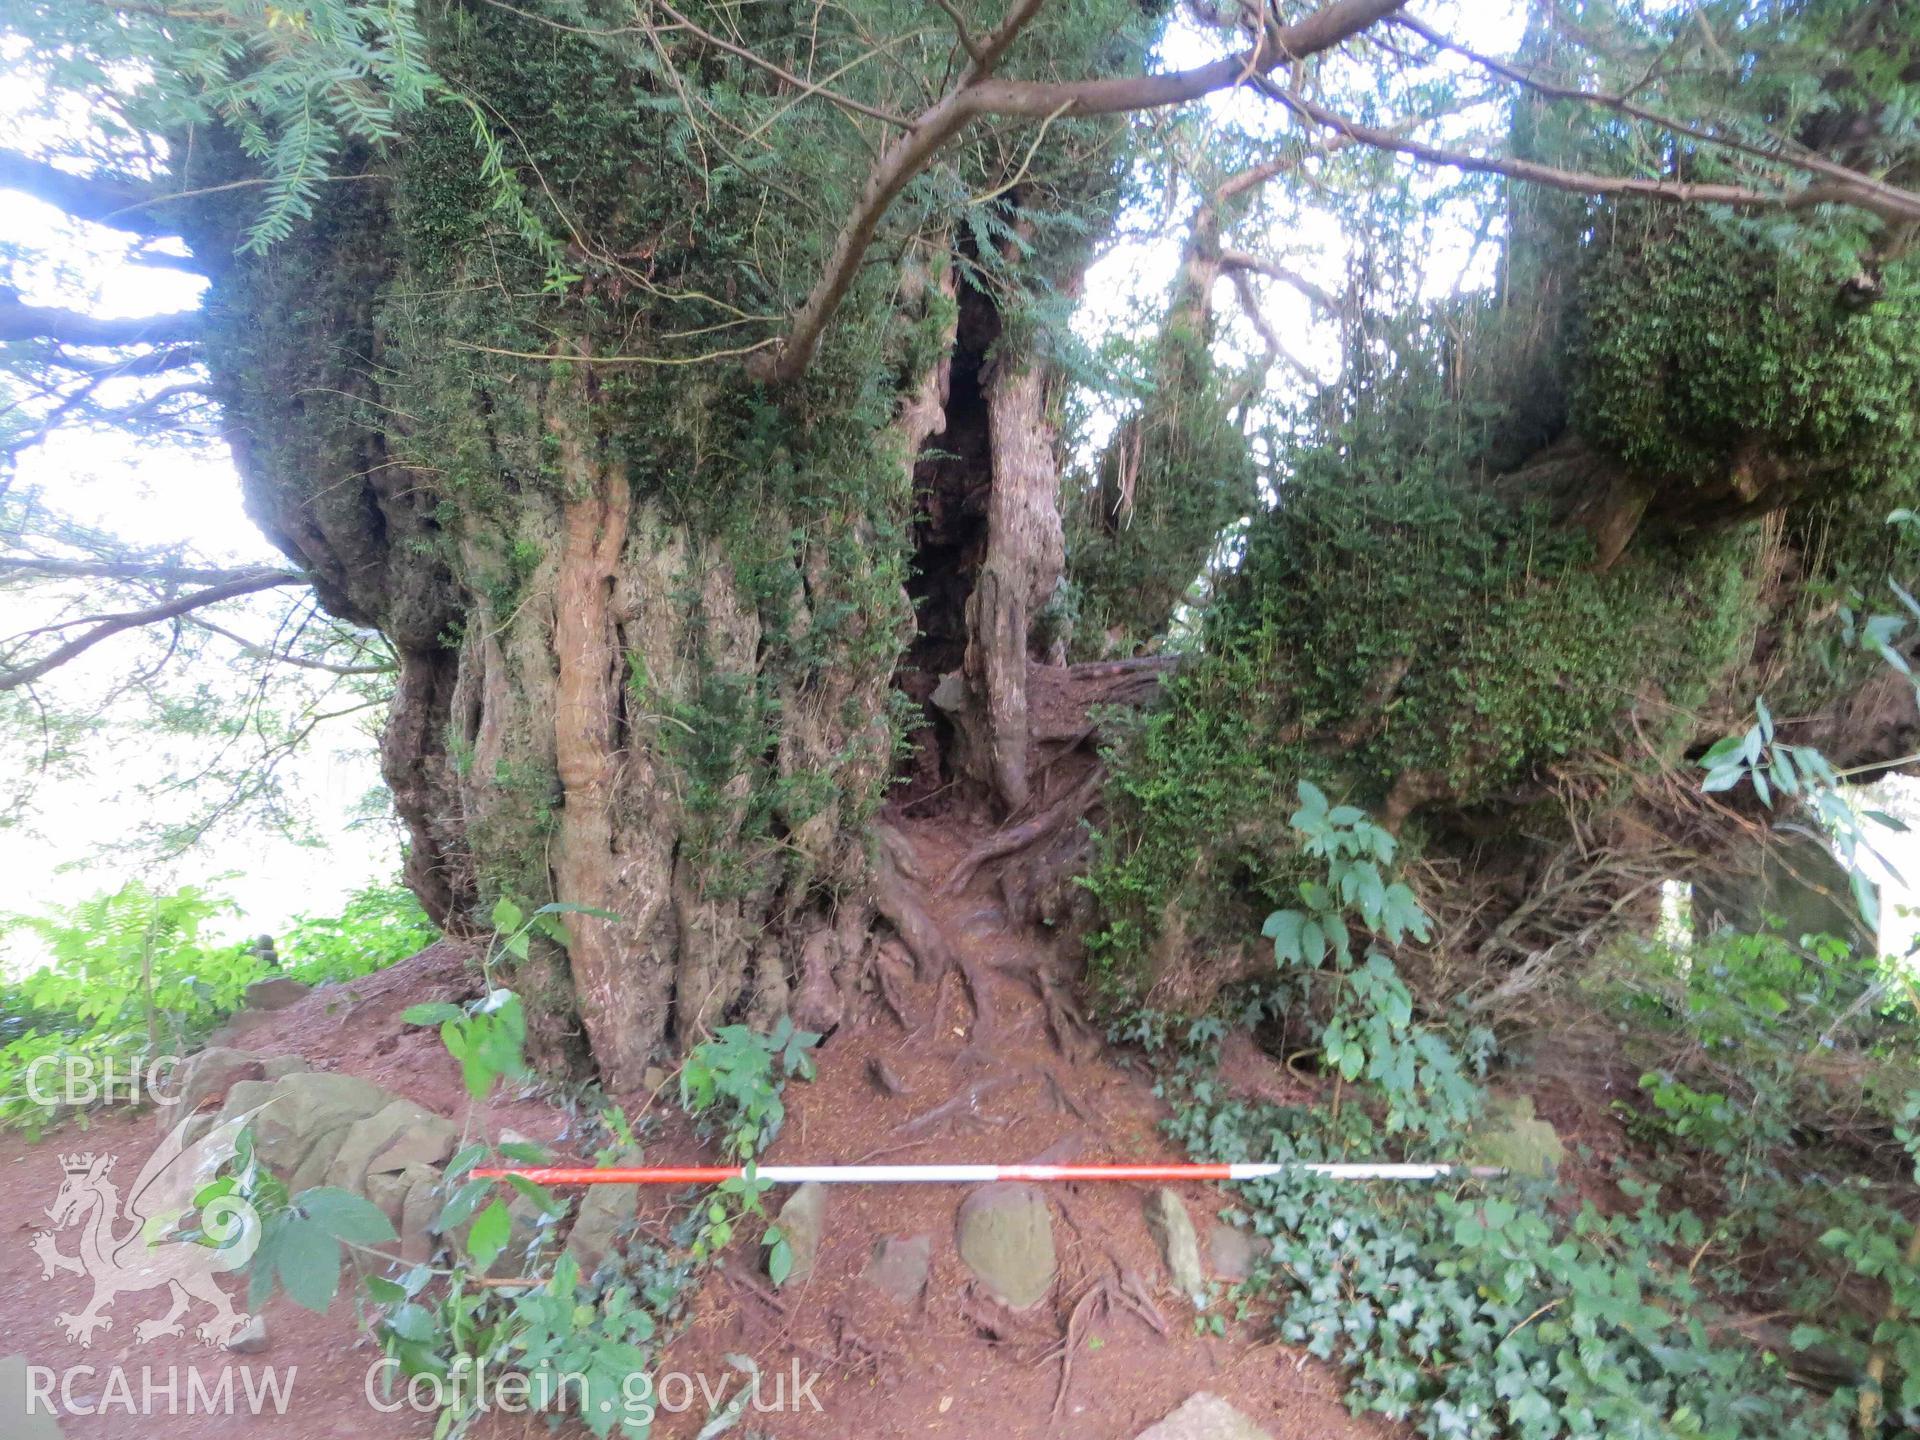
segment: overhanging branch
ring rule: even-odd
[[[11,691],[38,679],[116,634],[180,617],[196,610],[270,588],[309,583],[305,576],[285,571],[262,570],[139,610],[93,617],[83,622],[92,625],[86,632],[64,643],[39,660],[0,672],[0,692]]]
[[[1500,78],[1522,86],[1546,98],[1604,108],[1696,142],[1821,177],[1862,197],[1846,202],[1870,209],[1869,197],[1890,209],[1891,213],[1874,210],[1889,219],[1911,219],[1920,207],[1920,196],[1777,138],[1772,145],[1757,144],[1740,136],[1714,131],[1640,105],[1628,96],[1595,91],[1563,84],[1476,50],[1450,38],[1414,16],[1400,14],[1393,21],[1440,49],[1457,55]]]
[[[269,572],[258,566],[238,567],[209,567],[181,566],[162,561],[142,561],[74,560],[60,557],[0,556],[0,575],[21,574],[65,578],[105,578],[140,581],[158,584],[195,584],[222,585],[260,578]]]
[[[194,339],[202,329],[202,318],[198,310],[139,317],[104,319],[68,310],[25,304],[12,290],[0,289],[0,342],[43,339],[78,346],[114,346],[140,344],[173,344]]]
[[[795,380],[809,365],[826,326],[851,287],[884,214],[907,185],[923,171],[941,149],[978,117],[997,116],[1051,119],[1123,113],[1181,104],[1245,82],[1282,65],[1335,47],[1402,7],[1404,0],[1337,0],[1289,26],[1268,25],[1249,51],[1184,71],[1072,82],[1011,81],[993,78],[992,69],[1038,10],[1043,0],[1018,0],[1005,22],[976,45],[980,55],[956,88],[920,116],[882,153],[834,244],[822,276],[796,314],[786,339],[748,363],[755,377],[774,383]]]
[[[74,175],[51,164],[10,151],[0,150],[0,188],[16,190],[45,201],[75,218],[102,224],[147,238],[178,234],[178,227],[170,227],[148,214],[144,208],[158,197],[151,187],[122,181]]]
[[[1920,194],[1857,179],[1827,181],[1790,190],[1769,191],[1735,184],[1692,182],[1669,178],[1625,177],[1562,169],[1515,157],[1474,154],[1424,142],[1350,120],[1300,96],[1274,87],[1262,87],[1264,92],[1306,119],[1370,147],[1402,154],[1426,164],[1515,179],[1565,192],[1599,196],[1631,197],[1676,204],[1723,205],[1736,209],[1796,212],[1825,204],[1848,205],[1895,222],[1920,222]]]

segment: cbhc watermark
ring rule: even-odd
[[[28,1099],[40,1106],[82,1106],[150,1103],[162,1107],[178,1104],[180,1096],[173,1080],[182,1061],[179,1056],[163,1055],[148,1061],[126,1057],[49,1054],[38,1057],[26,1068],[25,1086]]]

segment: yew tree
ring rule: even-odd
[[[1878,675],[1820,649],[1830,612],[1898,567],[1884,519],[1916,477],[1914,155],[1920,21],[1901,3],[1540,3],[1489,46],[1482,5],[1107,0],[848,0],[817,6],[720,0],[23,0],[8,12],[6,64],[41,84],[57,121],[0,158],[0,181],[208,277],[198,311],[110,321],[0,293],[15,451],[64,424],[155,426],[181,393],[217,420],[281,570],[157,573],[14,526],[7,573],[147,587],[84,624],[12,643],[0,685],[24,693],[74,653],[252,590],[308,586],[327,616],[390,647],[395,667],[382,766],[410,840],[406,879],[440,924],[481,929],[497,900],[575,907],[515,975],[550,1063],[593,1062],[614,1089],[728,1017],[827,1016],[860,984],[881,926],[937,950],[889,805],[1007,825],[993,855],[1091,878],[1058,905],[1115,984],[1159,985],[1198,939],[1238,944],[1286,876],[1284,811],[1309,774],[1425,835],[1435,874],[1475,888],[1473,944],[1512,939],[1532,892],[1568,885],[1566,848],[1773,689],[1840,759],[1905,754]],[[1180,257],[1165,307],[1116,355],[1073,329],[1087,270],[1114,240],[1154,231]],[[1424,241],[1441,218],[1496,260],[1493,284],[1437,285]],[[1284,333],[1268,315],[1279,292],[1305,297],[1311,334]],[[1593,881],[1579,903],[1613,914],[1630,887]],[[132,402],[106,404],[104,382],[151,378]]]

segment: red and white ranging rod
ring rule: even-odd
[[[1486,1178],[1506,1173],[1495,1167],[1413,1163],[1285,1163],[1083,1164],[1013,1164],[765,1165],[754,1170],[758,1180],[776,1184],[833,1183],[891,1184],[914,1183],[974,1184],[1001,1181],[1046,1182],[1251,1181],[1291,1174],[1312,1174],[1335,1180],[1430,1181],[1456,1177]],[[586,1167],[477,1167],[475,1178],[516,1178],[547,1186],[712,1184],[746,1176],[747,1166]]]

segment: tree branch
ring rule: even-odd
[[[158,197],[150,186],[115,180],[75,175],[50,164],[12,151],[0,150],[0,188],[20,191],[52,205],[75,218],[102,224],[147,238],[175,235],[179,230],[147,215],[143,207]]]
[[[1253,272],[1289,285],[1326,313],[1337,316],[1341,311],[1340,301],[1333,294],[1300,274],[1271,260],[1243,251],[1229,249],[1221,251],[1220,260],[1222,267],[1230,272]]]
[[[0,693],[29,684],[116,634],[185,615],[192,611],[262,590],[284,586],[309,583],[305,576],[283,571],[259,571],[247,578],[233,580],[175,598],[144,610],[93,617],[93,627],[34,662],[0,672]]]
[[[761,69],[797,89],[802,96],[817,95],[840,107],[897,128],[906,128],[911,123],[902,117],[810,82],[773,62],[698,25],[664,0],[659,0],[660,9],[670,18],[675,26],[685,30],[700,40]]]
[[[885,150],[873,168],[852,213],[836,240],[821,278],[798,311],[784,341],[749,362],[751,374],[766,382],[789,382],[806,371],[825,328],[852,285],[884,214],[902,190],[928,166],[938,152],[977,117],[998,116],[1050,119],[1122,113],[1184,103],[1263,75],[1281,64],[1331,49],[1402,7],[1406,0],[1336,0],[1289,26],[1268,25],[1249,51],[1184,71],[1072,82],[1007,81],[993,78],[991,71],[1039,8],[1043,0],[1017,0],[1005,21],[978,45],[979,57],[954,90],[921,115]]]
[[[1318,387],[1322,383],[1316,373],[1286,347],[1265,315],[1245,269],[1233,269],[1228,274],[1244,314],[1262,341],[1268,356],[1268,362],[1257,366],[1235,386],[1229,397],[1228,410],[1238,410],[1261,385],[1273,359],[1283,360],[1308,386]]]
[[[164,562],[85,560],[32,556],[0,556],[0,576],[10,573],[31,573],[49,577],[121,579],[169,584],[198,584],[221,585],[260,578],[269,572],[257,566],[227,568],[181,566]]]
[[[1305,118],[1371,147],[1403,154],[1427,164],[1507,177],[1562,191],[1589,195],[1628,196],[1670,203],[1699,205],[1718,204],[1744,210],[1798,211],[1824,204],[1849,205],[1900,223],[1920,221],[1920,194],[1849,180],[1806,186],[1797,190],[1768,191],[1732,184],[1688,182],[1674,179],[1612,176],[1557,168],[1518,158],[1478,155],[1429,144],[1349,120],[1313,102],[1274,87],[1262,87],[1267,94]]]
[[[297,656],[276,647],[263,646],[195,614],[186,618],[188,623],[230,641],[250,656],[277,664],[284,664],[344,676],[360,676],[397,673],[399,665],[393,661],[369,664],[351,664],[331,662]]]
[[[202,317],[198,310],[120,319],[104,319],[67,310],[29,305],[21,301],[16,292],[0,287],[0,342],[42,339],[80,346],[112,346],[138,344],[168,344],[195,339],[202,327]]]
[[[1416,17],[1403,14],[1393,17],[1393,21],[1442,50],[1458,55],[1498,77],[1529,89],[1549,99],[1588,104],[1604,108],[1695,141],[1826,178],[1897,208],[1900,214],[1884,218],[1910,218],[1920,204],[1920,196],[1808,151],[1789,150],[1784,140],[1773,148],[1709,130],[1638,105],[1626,96],[1597,92],[1556,82],[1473,49],[1441,33]]]

